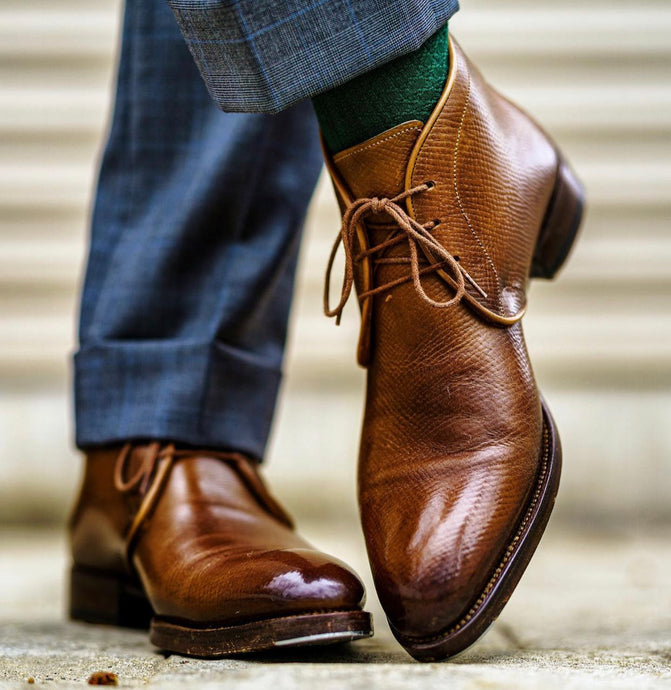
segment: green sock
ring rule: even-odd
[[[446,24],[416,51],[387,63],[344,84],[313,98],[313,103],[326,145],[334,153],[362,142],[398,124],[411,120],[426,121],[439,99],[446,81],[449,67],[448,46],[448,28]]]

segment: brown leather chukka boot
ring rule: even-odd
[[[70,610],[73,619],[135,627],[151,627],[150,640],[161,649],[188,655],[215,657],[276,648],[342,642],[372,635],[370,615],[362,611],[365,590],[356,575],[346,565],[318,551],[295,533],[291,520],[266,489],[253,462],[240,454],[177,449],[173,445],[153,443],[92,451],[87,455],[84,481],[71,523],[73,561]]]
[[[561,451],[554,422],[538,391],[526,349],[521,324],[530,277],[552,278],[564,261],[578,229],[582,208],[582,189],[553,142],[531,118],[489,86],[452,40],[449,78],[444,93],[427,123],[407,122],[326,160],[343,210],[343,227],[333,254],[342,242],[347,260],[341,303],[329,308],[327,279],[326,312],[338,318],[354,284],[363,311],[358,361],[368,368],[367,396],[360,449],[359,494],[362,523],[376,587],[394,633],[411,655],[422,660],[439,660],[465,650],[495,620],[517,584],[546,526],[559,483]]]

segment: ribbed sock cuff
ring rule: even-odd
[[[425,123],[442,94],[449,70],[448,28],[447,23],[417,50],[389,62],[338,87],[312,98],[324,139],[331,152],[335,153],[367,140],[399,124],[414,120]]]

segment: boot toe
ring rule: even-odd
[[[234,557],[229,552],[224,558],[215,552],[208,558],[201,558],[197,566],[184,564],[178,565],[170,576],[161,578],[162,588],[152,587],[151,598],[159,615],[204,624],[229,624],[250,620],[316,612],[358,609],[363,605],[365,598],[364,587],[358,578],[345,564],[320,552],[307,548],[297,548],[241,553]]]
[[[511,492],[506,470],[512,465],[508,453],[499,453],[496,461],[487,452],[479,462],[472,459],[467,464],[468,472],[454,472],[450,485],[446,486],[439,473],[415,488],[418,499],[412,502],[412,511],[405,511],[402,516],[392,515],[383,507],[389,503],[388,499],[367,506],[370,515],[377,515],[386,536],[384,540],[371,539],[372,529],[366,530],[373,553],[374,577],[381,602],[394,631],[405,638],[427,638],[441,634],[462,624],[485,591],[514,535],[533,483],[535,462],[530,463],[526,473],[517,473],[517,491]]]
[[[363,606],[365,595],[363,586],[358,578],[345,564],[320,552],[308,549],[295,549],[278,553],[283,567],[269,579],[263,589],[265,594],[284,606],[297,608],[303,610],[345,609]]]

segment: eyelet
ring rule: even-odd
[[[440,226],[441,224],[441,220],[439,219],[434,219],[432,222],[434,228]]]
[[[424,183],[427,187],[427,190],[431,190],[431,189],[435,188],[436,184],[435,181],[431,180],[428,181]]]

